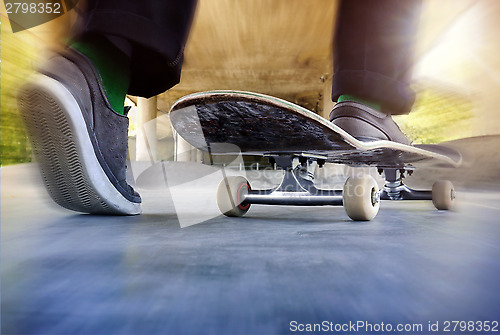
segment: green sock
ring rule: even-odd
[[[130,82],[130,61],[128,57],[105,37],[94,36],[72,43],[71,47],[82,53],[89,58],[97,69],[102,80],[105,92],[113,110],[120,114],[124,115],[124,103],[126,95]]]
[[[382,108],[381,104],[363,99],[356,96],[355,95],[343,94],[338,98],[337,102],[348,101],[352,101],[361,103],[366,105],[380,112],[381,112]]]

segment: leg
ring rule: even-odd
[[[148,98],[161,93],[172,87],[179,82],[184,48],[188,35],[197,2],[196,0],[168,1],[159,1],[151,0],[147,1],[121,0],[88,0],[86,13],[82,18],[75,32],[75,39],[78,40],[97,35],[110,38],[119,49],[130,57],[131,75],[128,93]]]
[[[90,0],[73,46],[47,60],[19,93],[19,107],[31,139],[47,190],[56,203],[71,210],[90,213],[117,214],[140,214],[141,197],[126,181],[126,166],[128,131],[127,110],[120,111],[114,108],[121,95],[123,107],[124,87],[132,94],[151,96],[176,84],[179,80],[184,45],[194,6],[194,1],[177,2],[173,1],[142,1],[139,6],[136,1]],[[123,86],[122,79],[129,75],[127,84]],[[114,102],[110,95],[119,97]],[[189,9],[189,13],[176,11]],[[159,24],[166,20],[172,22]]]
[[[409,86],[413,59],[413,47],[420,10],[420,0],[399,1],[395,0],[368,1],[358,0],[349,0],[340,2],[338,23],[334,43],[334,53],[335,59],[332,98],[339,101],[338,107],[332,112],[331,120],[345,130],[362,139],[387,139],[405,143],[409,142],[391,119],[389,115],[408,114],[414,101],[414,93]],[[365,121],[364,123],[352,124],[351,117]],[[366,124],[375,125],[370,128]]]

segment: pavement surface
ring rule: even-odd
[[[341,207],[307,207],[253,206],[244,218],[221,217],[214,208],[213,185],[198,183],[198,189],[188,188],[181,182],[173,183],[168,191],[149,174],[137,179],[144,201],[144,214],[132,217],[92,216],[67,211],[52,204],[41,185],[34,164],[1,167],[1,228],[2,334],[302,334],[311,329],[323,334],[380,334],[381,324],[392,327],[392,334],[465,333],[454,327],[446,321],[477,321],[470,334],[492,334],[500,332],[500,191],[459,188],[457,205],[454,211],[436,211],[429,201],[383,202],[378,216],[372,222],[351,222]],[[498,331],[482,332],[477,329],[487,321]],[[196,170],[176,167],[171,173],[182,175]],[[429,331],[429,324],[438,326],[438,332]],[[408,327],[400,331],[395,330],[398,324]]]

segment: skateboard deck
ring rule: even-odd
[[[196,148],[214,154],[239,154],[263,156],[303,156],[327,162],[346,164],[353,166],[375,166],[383,168],[446,167],[458,167],[462,162],[461,154],[455,150],[440,144],[409,145],[383,140],[365,142],[358,140],[324,118],[300,106],[281,99],[257,93],[237,91],[210,91],[192,94],[179,99],[171,108],[170,117],[172,125],[179,135]],[[222,143],[231,145],[218,145]]]
[[[178,100],[171,108],[170,115],[172,126],[182,138],[195,147],[214,155],[218,154],[267,156],[285,172],[279,186],[268,190],[253,190],[245,177],[224,177],[217,190],[217,201],[220,211],[227,216],[243,216],[252,204],[313,206],[322,205],[343,205],[348,216],[354,220],[371,220],[377,215],[381,200],[432,200],[437,209],[450,209],[455,197],[453,185],[448,181],[437,181],[431,190],[416,191],[403,184],[404,174],[418,167],[458,167],[462,159],[460,153],[443,145],[408,145],[382,140],[367,142],[359,141],[334,124],[316,114],[290,102],[258,93],[235,91],[212,91],[192,94]],[[379,173],[384,173],[386,182],[383,189],[379,190],[376,180],[370,175],[348,177],[342,191],[318,189],[314,183],[315,162],[321,168],[325,162],[339,163],[354,166],[376,166]]]

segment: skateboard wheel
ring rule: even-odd
[[[343,206],[348,216],[355,221],[368,221],[372,219],[377,215],[380,205],[380,196],[377,183],[373,177],[369,175],[364,175],[360,177],[349,177],[344,184],[343,193]]]
[[[223,179],[219,185],[217,193],[217,203],[220,210],[224,215],[231,217],[239,217],[244,215],[250,208],[250,204],[244,202],[245,197],[251,189],[251,188],[248,182],[244,177],[238,176],[231,176]]]
[[[446,180],[437,181],[433,184],[432,191],[432,201],[436,209],[441,210],[449,210],[453,205],[455,197],[455,191],[453,185],[450,181]]]

